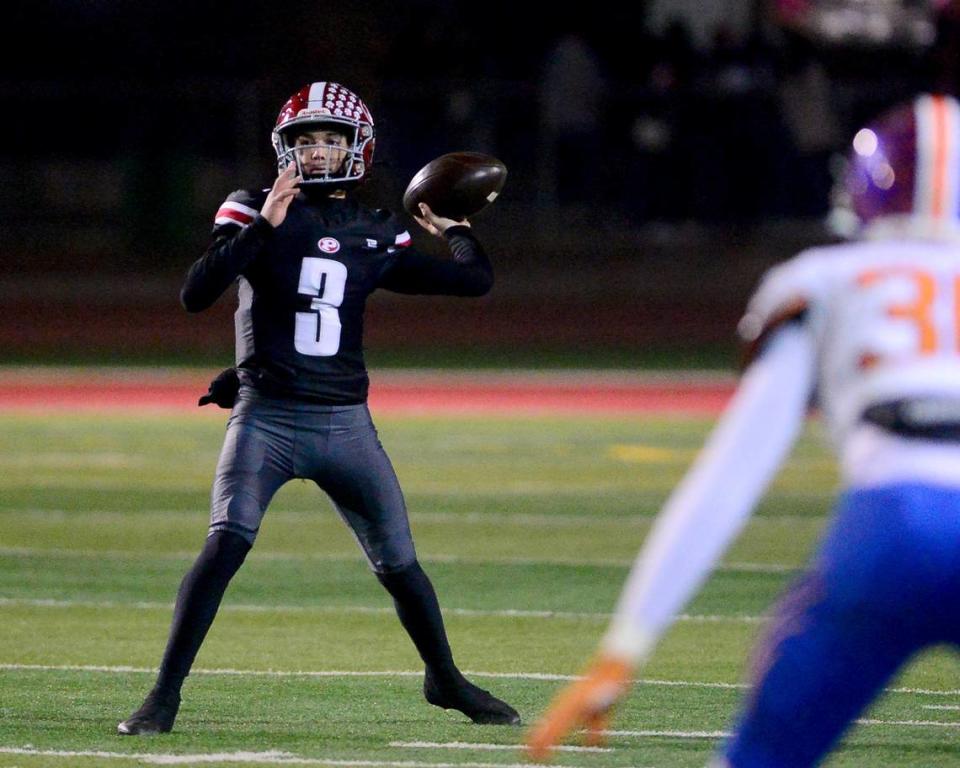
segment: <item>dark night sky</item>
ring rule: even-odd
[[[547,20],[521,25],[510,4],[498,0],[473,9],[473,3],[346,1],[333,3],[296,0],[275,4],[240,0],[229,4],[207,0],[168,0],[164,2],[40,0],[14,3],[4,10],[8,20],[3,26],[5,78],[68,79],[93,75],[165,79],[200,75],[248,79],[294,72],[299,78],[306,69],[354,70],[359,77],[369,76],[387,50],[402,36],[428,34],[442,17],[454,14],[465,22],[464,34],[478,46],[513,57],[549,38],[553,21]],[[28,39],[28,55],[12,53],[11,43]]]
[[[630,76],[639,59],[635,44],[642,25],[643,3],[595,18],[555,11],[533,23],[516,12],[516,3],[494,0],[489,3],[379,0],[324,2],[293,0],[279,4],[240,0],[227,4],[213,0],[169,0],[146,3],[133,0],[36,0],[5,5],[6,22],[0,28],[0,89],[9,112],[26,117],[0,126],[0,156],[22,156],[24,146],[36,146],[43,155],[106,157],[115,154],[116,146],[132,136],[215,155],[209,147],[219,145],[234,155],[239,138],[234,128],[237,93],[256,87],[256,100],[277,110],[290,94],[307,82],[322,79],[345,83],[366,97],[378,116],[403,120],[395,83],[418,83],[439,93],[438,80],[462,77],[476,84],[490,78],[534,91],[548,46],[563,28],[576,28],[591,40],[612,68]],[[257,115],[257,134],[268,132],[275,112]],[[69,136],[64,137],[63,122],[70,124]],[[386,113],[380,106],[392,102]]]

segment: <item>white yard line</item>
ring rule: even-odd
[[[729,731],[707,731],[651,730],[606,730],[601,733],[609,737],[639,738],[660,737],[696,739],[718,739],[731,737],[733,733]],[[937,721],[866,719],[858,719],[854,721],[857,725],[878,726],[933,727],[952,729],[960,727],[960,723]]]
[[[896,688],[887,688],[886,691],[891,692],[910,694],[923,694],[951,696],[955,696],[960,695],[960,690],[955,689],[951,690],[936,691],[927,689],[917,688],[898,687]]]
[[[191,675],[204,676],[222,676],[295,678],[299,677],[314,678],[362,677],[423,677],[423,671],[384,670],[380,671],[346,670],[248,670],[227,668],[205,669],[191,669]],[[0,671],[68,671],[115,674],[156,674],[158,669],[149,667],[93,665],[51,665],[29,664],[0,664]]]
[[[281,751],[179,754],[149,753],[126,753],[99,751],[42,750],[29,747],[0,747],[0,754],[70,758],[89,758],[130,761],[149,765],[192,765],[200,763],[239,763],[285,765],[304,765],[327,766],[331,768],[347,768],[354,765],[360,768],[534,768],[539,764],[529,763],[478,763],[474,762],[442,763],[410,761],[381,761],[357,759],[331,759],[302,757],[295,754]]]
[[[215,669],[198,668],[191,671],[191,675],[270,677],[286,678],[291,677],[422,677],[422,670],[385,670],[381,671],[331,670],[251,670],[225,668]],[[157,669],[152,667],[85,665],[56,665],[0,663],[0,671],[70,671],[100,673],[133,673],[156,674]],[[482,678],[560,682],[582,679],[577,675],[531,672],[494,672],[471,670],[464,670],[464,674]],[[743,690],[750,688],[749,684],[739,683],[653,679],[639,678],[633,681],[636,685]],[[937,696],[960,696],[960,690],[941,690],[898,687],[884,689],[890,693],[895,693]],[[920,724],[924,721],[875,721],[890,724]]]
[[[480,524],[511,525],[537,528],[614,526],[637,527],[648,526],[655,518],[655,512],[611,516],[569,513],[547,513],[449,512],[409,511],[410,517],[414,522],[443,525]],[[58,508],[0,507],[0,514],[21,515],[32,518],[61,520],[70,517],[131,519],[131,513],[123,510],[88,510],[83,512]],[[822,524],[831,515],[778,515],[770,518],[762,515],[751,518],[750,524],[786,526],[808,522]],[[201,509],[137,509],[136,516],[146,518],[161,516],[169,517],[198,518],[206,515]],[[276,515],[289,520],[301,519],[314,521],[318,518],[332,524],[340,524],[336,517],[323,518],[327,510],[319,507],[315,510],[279,510]],[[781,496],[799,496],[805,498],[813,494],[782,493]],[[478,490],[477,495],[487,494],[485,490]],[[423,495],[435,495],[434,491],[427,491]]]
[[[399,741],[391,741],[388,746],[403,748],[430,749],[475,750],[484,751],[516,751],[519,745],[511,744],[472,743],[466,742],[451,742],[447,743],[416,741],[411,742]],[[553,749],[561,752],[581,752],[604,753],[614,752],[614,748],[602,747],[572,746],[557,746]]]
[[[727,738],[733,734],[727,731],[691,731],[669,730],[605,730],[600,732],[605,736],[612,737],[636,737],[640,738],[657,737],[661,737],[695,739],[712,739]]]
[[[59,609],[81,608],[139,610],[172,610],[174,603],[142,601],[128,602],[114,601],[66,600],[39,598],[14,598],[0,597],[0,606],[20,606]],[[447,608],[442,612],[450,616],[573,620],[606,621],[612,617],[612,613],[577,612],[513,609],[477,609]],[[220,612],[263,613],[301,613],[395,615],[395,609],[391,607],[361,606],[319,606],[228,604],[220,608]],[[744,615],[681,614],[674,619],[679,622],[702,623],[736,623],[755,624],[764,622],[767,617]]]
[[[934,727],[955,729],[960,727],[960,722],[927,721],[909,720],[894,720],[872,719],[859,719],[855,721],[857,724],[868,725],[906,726],[917,727]]]
[[[923,709],[931,710],[954,711],[960,711],[960,705],[922,705]]]
[[[635,561],[631,558],[557,558],[511,557],[492,558],[446,554],[435,554],[419,557],[421,562],[442,564],[540,566],[618,568],[630,568]],[[69,557],[99,559],[133,559],[142,560],[144,553],[139,550],[91,550],[56,548],[0,547],[0,556],[45,557]],[[334,554],[301,554],[277,552],[254,552],[254,557],[259,560],[304,562],[318,561],[341,562],[362,562],[361,555],[352,553]],[[801,567],[775,563],[729,562],[717,566],[716,571],[776,574],[788,574],[797,571]],[[174,560],[193,560],[198,555],[196,551],[183,552],[151,553],[151,559]]]

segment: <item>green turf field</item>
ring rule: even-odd
[[[313,486],[297,482],[282,490],[269,512],[259,541],[235,581],[187,684],[177,730],[168,736],[129,740],[114,735],[115,724],[139,704],[163,649],[173,596],[205,533],[207,497],[224,424],[222,413],[142,417],[99,415],[37,417],[0,413],[0,713],[0,766],[84,766],[145,764],[439,766],[520,764],[518,729],[473,726],[460,715],[431,708],[419,695],[418,658],[336,514]],[[529,721],[541,712],[564,676],[577,673],[598,639],[651,516],[693,456],[709,425],[703,419],[634,418],[379,418],[380,433],[406,491],[420,557],[437,586],[457,660],[481,684],[513,703]],[[763,612],[805,559],[826,517],[836,476],[813,424],[760,510],[712,580],[667,637],[612,726],[611,752],[562,752],[556,763],[567,766],[702,766],[738,704],[750,646],[763,627]],[[927,655],[903,674],[828,764],[838,766],[959,766],[960,688],[955,659],[944,652]]]

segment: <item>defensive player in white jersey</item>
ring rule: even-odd
[[[960,107],[953,97],[923,95],[881,117],[855,135],[846,182],[850,209],[861,226],[858,241],[809,250],[767,273],[739,328],[753,353],[737,392],[690,471],[666,503],[632,569],[609,629],[584,676],[561,692],[527,738],[529,755],[541,761],[573,728],[586,727],[591,741],[599,739],[612,705],[628,692],[632,675],[703,581],[752,511],[798,434],[814,392],[838,451],[843,485],[833,520],[808,569],[781,601],[755,659],[756,678],[734,732],[711,765],[735,768],[811,766],[819,762],[901,666],[919,649],[942,642],[960,646]]]

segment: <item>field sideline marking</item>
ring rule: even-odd
[[[174,603],[138,601],[128,603],[116,601],[65,600],[39,598],[14,598],[0,597],[0,607],[19,606],[49,608],[76,608],[158,610],[173,610]],[[482,609],[448,608],[441,611],[447,615],[467,617],[530,618],[573,620],[607,621],[612,617],[612,613],[511,609]],[[312,612],[330,614],[345,613],[350,614],[395,616],[395,609],[391,607],[359,606],[354,605],[334,606],[319,605],[314,606],[236,604],[221,605],[220,612],[270,613],[274,612],[307,613]],[[765,622],[768,617],[745,615],[679,614],[674,621],[694,623],[741,623],[756,624]]]
[[[511,751],[519,749],[517,744],[511,744],[472,743],[466,742],[451,742],[447,743],[416,741],[411,742],[399,741],[391,741],[388,746],[404,748],[441,749],[453,749],[495,751]],[[604,747],[574,746],[554,746],[554,750],[563,752],[606,753],[616,751],[612,748]]]
[[[45,750],[29,747],[0,747],[0,753],[17,755],[72,758],[83,757],[132,761],[156,765],[188,765],[202,763],[235,763],[330,766],[331,768],[357,766],[372,768],[536,768],[541,764],[529,763],[441,763],[406,761],[378,761],[358,759],[335,759],[309,758],[281,751],[184,754],[142,753],[119,753],[91,750],[87,751]]]
[[[404,384],[415,386],[430,382],[458,387],[464,384],[506,384],[515,387],[519,381],[529,385],[550,384],[590,384],[596,382],[629,387],[662,386],[695,388],[710,387],[736,387],[739,377],[735,371],[722,368],[609,368],[559,367],[546,369],[534,367],[471,367],[465,368],[372,366],[369,371],[379,384]],[[57,382],[98,382],[109,386],[118,383],[140,384],[147,383],[182,385],[206,387],[211,375],[209,366],[187,366],[179,367],[128,365],[40,365],[5,363],[0,365],[0,381],[23,385]]]
[[[566,414],[615,418],[632,415],[656,418],[671,414],[681,418],[716,418],[733,394],[736,381],[728,376],[675,374],[647,378],[632,372],[610,373],[561,369],[536,373],[467,371],[450,374],[438,370],[397,375],[388,370],[379,373],[370,394],[371,407],[378,416],[459,416],[482,417],[515,413],[519,416],[562,417]],[[48,372],[29,371],[25,374],[6,368],[0,371],[0,410],[7,414],[59,411],[141,413],[194,412],[197,393],[205,389],[209,377],[193,372],[182,375],[151,376],[149,371],[110,376],[90,367],[56,377]]]
[[[423,670],[387,670],[383,671],[363,670],[302,670],[296,671],[274,670],[209,669],[200,668],[191,670],[191,675],[270,677],[286,678],[291,677],[323,678],[330,677],[422,677]],[[72,671],[83,672],[156,674],[158,669],[149,667],[87,665],[55,665],[0,663],[0,671]],[[580,675],[528,672],[492,672],[472,670],[462,670],[467,675],[496,679],[529,680],[556,682],[565,682],[581,679]],[[751,687],[745,683],[734,683],[653,679],[639,678],[632,682],[641,685],[724,689],[729,690],[745,690]],[[960,696],[960,690],[939,690],[898,687],[884,689],[889,693],[898,693],[937,696]],[[883,722],[916,724],[923,721],[876,721]]]
[[[419,556],[421,562],[445,564],[539,566],[576,567],[629,568],[635,561],[631,558],[537,558],[521,557],[487,558],[440,554]],[[142,559],[143,552],[118,550],[77,550],[62,548],[0,547],[0,556],[30,556],[125,559]],[[269,561],[308,561],[351,562],[363,563],[360,554],[300,554],[277,552],[254,552],[254,558]],[[784,574],[796,573],[801,567],[774,563],[728,562],[717,566],[714,570],[721,572]],[[153,559],[176,560],[195,560],[197,552],[180,552],[158,553],[151,555]]]

